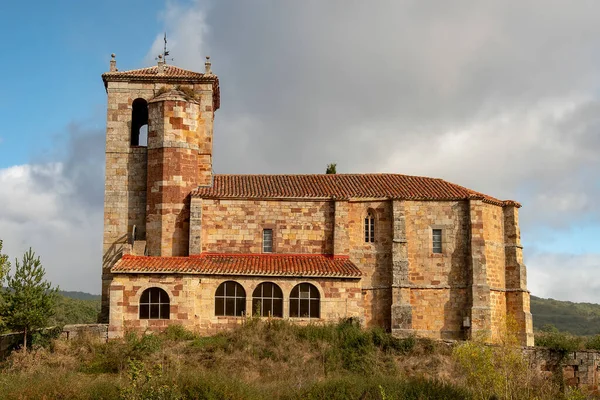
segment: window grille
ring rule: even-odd
[[[259,284],[253,293],[252,310],[253,314],[263,317],[283,317],[283,296],[282,291],[278,285],[270,282],[265,282],[260,284]]]
[[[170,300],[168,295],[162,288],[152,287],[154,288],[149,288],[144,291],[141,296],[139,306],[139,319],[170,319]]]
[[[442,230],[440,229],[433,229],[432,232],[432,248],[433,253],[442,253]]]
[[[375,229],[374,224],[375,220],[373,215],[372,213],[368,213],[364,221],[365,222],[364,229],[364,233],[365,243],[372,243],[374,242],[375,234]]]
[[[220,284],[215,293],[215,316],[244,316],[246,309],[246,294],[244,289],[241,284],[233,281],[227,281]]]
[[[314,285],[307,283],[302,283],[295,286],[292,290],[290,296],[290,305],[289,316],[292,318],[320,318],[320,295],[318,290]]]
[[[263,232],[263,253],[272,253],[273,251],[273,230],[271,229],[264,229]]]

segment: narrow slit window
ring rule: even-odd
[[[375,221],[373,214],[369,212],[366,217],[365,220],[364,233],[365,243],[373,243],[374,241],[375,233],[375,229],[374,225]]]
[[[272,253],[273,251],[273,230],[271,229],[264,229],[263,232],[263,253]]]
[[[432,247],[433,253],[438,253],[438,254],[442,253],[442,230],[440,229],[433,229],[432,232]]]

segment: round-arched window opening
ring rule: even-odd
[[[283,317],[283,293],[279,286],[271,282],[265,282],[260,284],[259,284],[253,293],[252,304],[252,309],[253,315],[257,315],[263,317]]]
[[[227,281],[220,284],[215,293],[215,316],[244,316],[246,309],[246,294],[244,289],[241,284],[233,281]]]
[[[320,295],[318,289],[313,285],[309,283],[300,283],[293,288],[290,294],[290,305],[289,314],[291,318],[320,318]]]
[[[140,128],[145,125],[148,125],[148,108],[146,100],[142,98],[136,98],[132,103],[131,130],[131,146],[140,146]]]
[[[168,295],[165,290],[156,287],[145,289],[140,298],[139,307],[139,319],[170,319],[170,300]]]

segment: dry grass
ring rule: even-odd
[[[0,378],[0,392],[4,398],[26,399],[49,398],[82,399],[86,398],[105,399],[324,399],[462,399],[470,397],[469,393],[459,387],[450,345],[426,340],[396,339],[378,329],[364,330],[351,320],[334,325],[311,325],[302,327],[282,321],[263,321],[251,319],[237,330],[208,337],[200,337],[175,325],[159,335],[137,335],[130,333],[123,339],[101,344],[84,336],[68,342],[55,340],[48,348],[40,348],[28,353],[14,352],[4,364]]]

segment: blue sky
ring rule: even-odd
[[[521,201],[521,224],[530,288],[536,296],[600,302],[600,285],[593,279],[600,264],[600,173],[600,71],[600,28],[597,22],[600,6],[591,0],[572,5],[556,0],[484,1],[475,4],[441,2],[383,1],[372,4],[338,1],[133,1],[66,1],[22,3],[6,1],[0,5],[0,32],[4,40],[0,77],[0,229],[6,252],[13,258],[31,245],[42,257],[51,279],[66,289],[99,292],[106,96],[100,75],[108,69],[111,52],[116,54],[120,71],[152,65],[162,46],[162,33],[167,31],[174,64],[201,72],[206,54],[212,56],[213,70],[221,77],[222,105],[216,116],[214,167],[216,173],[317,173],[331,162],[337,162],[339,172],[391,172],[439,177],[500,198]]]
[[[0,6],[1,21],[0,32],[4,40],[2,73],[5,79],[0,80],[0,92],[7,94],[0,101],[0,118],[3,122],[0,168],[29,162],[32,158],[43,157],[50,151],[57,151],[55,147],[65,126],[74,120],[80,120],[92,126],[101,126],[105,120],[105,97],[100,76],[106,69],[108,59],[112,52],[118,52],[120,65],[124,67],[137,68],[157,34],[162,29],[158,12],[164,4],[158,1],[104,1],[100,2],[56,1],[50,2],[39,1],[35,2],[4,2]],[[38,112],[32,114],[32,108]]]

